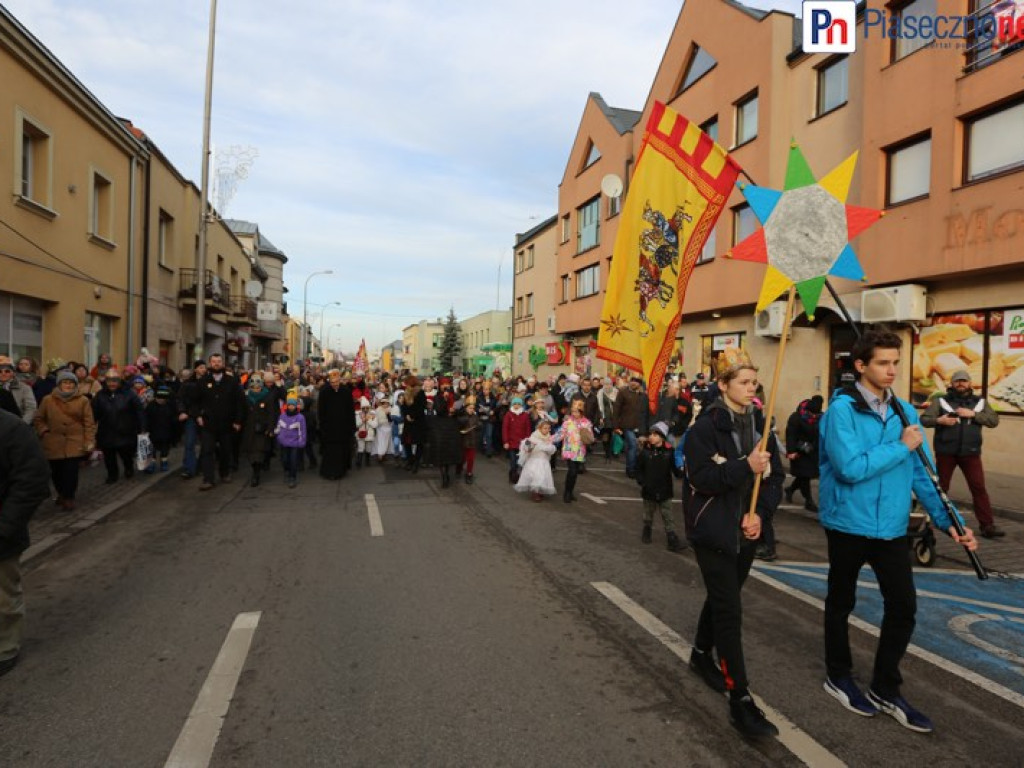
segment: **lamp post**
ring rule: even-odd
[[[205,327],[206,317],[205,306],[206,290],[205,283],[208,211],[207,199],[209,182],[210,148],[210,129],[215,42],[216,0],[211,0],[210,11],[203,123],[203,139],[201,173],[200,210],[197,253],[196,258],[196,341],[194,357],[199,358],[205,357]]]
[[[340,306],[342,302],[338,301],[334,301],[327,304],[322,307],[320,318],[320,324],[319,337],[322,344],[324,343],[323,326],[324,317],[326,313],[327,308],[334,305]]]
[[[305,281],[303,295],[303,316],[302,339],[302,347],[301,351],[303,360],[307,360],[309,355],[308,340],[308,328],[307,299],[308,285],[311,279],[317,275],[328,274],[333,274],[333,270],[324,270],[310,274]]]
[[[335,323],[328,328],[328,336],[329,338],[334,328],[343,328],[344,326],[339,323]],[[330,343],[328,338],[327,348],[332,350],[332,363],[333,363],[335,356],[333,352],[333,348]]]

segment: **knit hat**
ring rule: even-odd
[[[820,414],[823,406],[823,397],[819,395],[813,395],[808,402],[808,410],[812,413]]]
[[[370,401],[365,397],[360,397],[360,408],[367,409],[370,407]]]
[[[518,405],[522,406],[524,402],[522,398],[520,397],[513,397],[511,400],[511,405]]]
[[[580,378],[577,373],[573,373],[568,376],[568,380],[573,383],[579,383]]]
[[[289,394],[286,400],[286,405],[299,405],[299,398],[293,394]]]
[[[58,386],[65,381],[71,381],[77,384],[77,378],[73,372],[66,370],[62,370],[57,373],[56,378],[56,382]]]
[[[120,380],[121,376],[120,372],[116,368],[111,368],[106,371],[105,375],[105,379],[115,379]]]
[[[135,376],[131,381],[132,386],[145,385],[146,383],[145,379],[141,376]]]
[[[669,429],[667,424],[663,421],[659,421],[652,425],[650,429],[650,433],[657,433],[664,439],[668,437]]]
[[[169,387],[162,385],[157,388],[157,389],[155,394],[156,398],[165,399],[169,398],[171,395],[171,391]]]
[[[705,374],[702,372],[698,372],[695,378],[702,381],[705,379]]]

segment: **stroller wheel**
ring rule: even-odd
[[[934,564],[936,557],[935,541],[930,542],[926,540],[920,540],[915,543],[913,548],[916,561],[923,567],[930,567]]]

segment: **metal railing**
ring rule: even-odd
[[[245,324],[250,324],[255,325],[257,321],[257,306],[255,301],[243,295],[234,295],[230,297],[232,319],[241,321]]]
[[[215,306],[229,312],[232,308],[232,298],[230,294],[230,284],[209,270],[205,270],[205,294],[207,302],[211,302]],[[190,268],[179,270],[180,277],[179,298],[196,298],[198,281],[197,276],[197,270]]]

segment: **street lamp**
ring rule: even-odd
[[[333,274],[333,270],[325,270],[311,273],[307,278],[304,284],[303,299],[303,317],[302,340],[302,357],[304,360],[309,358],[308,334],[307,296],[309,282],[315,275],[328,275]]]
[[[336,323],[329,327],[328,332],[327,331],[329,338],[334,328],[344,328],[343,324]],[[335,358],[334,352],[328,337],[327,345],[327,349],[332,349],[331,359],[332,357],[332,365]]]
[[[340,306],[342,302],[338,301],[334,301],[327,304],[322,307],[320,318],[320,324],[319,337],[322,344],[324,343],[323,326],[324,317],[326,313],[327,308],[331,306]]]

